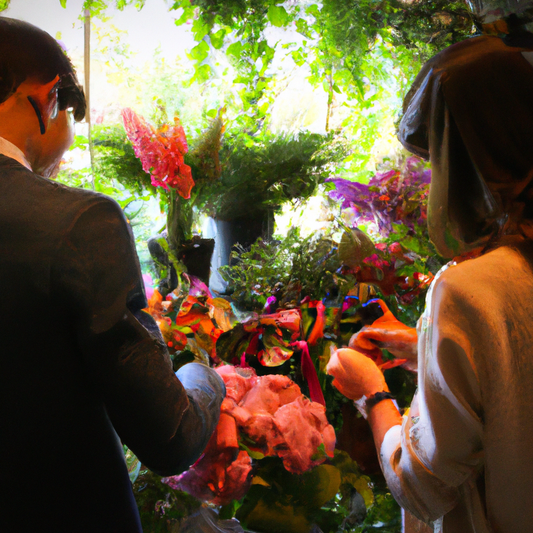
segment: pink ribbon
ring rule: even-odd
[[[308,384],[310,396],[311,400],[321,404],[325,407],[326,405],[322,390],[320,385],[315,367],[309,353],[308,344],[306,341],[297,341],[290,344],[302,352],[301,358],[302,372]]]

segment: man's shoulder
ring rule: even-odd
[[[47,231],[63,234],[76,224],[81,216],[85,221],[92,217],[82,215],[94,213],[94,217],[102,216],[103,212],[108,217],[123,219],[122,210],[116,201],[106,195],[90,190],[72,187],[38,175],[13,160],[6,161],[4,157],[0,161],[0,218],[7,217],[12,220],[25,220],[27,224],[46,229]]]
[[[0,186],[15,195],[23,201],[25,200],[34,207],[49,203],[57,209],[61,209],[63,213],[88,209],[93,205],[100,204],[108,205],[113,210],[120,209],[115,200],[103,194],[90,190],[71,186],[39,175],[26,168],[15,161],[0,155]],[[4,198],[9,195],[3,194]]]

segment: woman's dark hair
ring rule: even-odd
[[[76,120],[81,121],[85,115],[86,105],[84,93],[82,88],[78,81],[74,68],[68,57],[57,41],[44,31],[29,23],[0,16],[0,103],[4,102],[16,91],[20,84],[27,80],[36,80],[44,85],[52,81],[55,77],[59,75],[58,100],[60,110],[72,108]]]

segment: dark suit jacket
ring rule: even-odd
[[[151,319],[140,310],[147,305],[130,228],[117,203],[101,194],[73,189],[35,175],[14,160],[0,154],[0,532],[96,533],[111,532],[136,533],[142,531],[123,456],[121,440],[151,469],[165,476],[185,470],[200,455],[217,421],[223,388],[211,370],[200,365],[187,365],[183,373],[186,390],[175,375],[165,346],[140,323]]]

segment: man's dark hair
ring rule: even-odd
[[[35,80],[45,85],[59,76],[58,101],[60,110],[72,108],[77,121],[82,120],[85,115],[86,103],[83,89],[79,83],[73,66],[68,57],[57,41],[44,31],[29,23],[0,16],[0,103],[4,102],[16,91],[20,84],[27,80]]]

